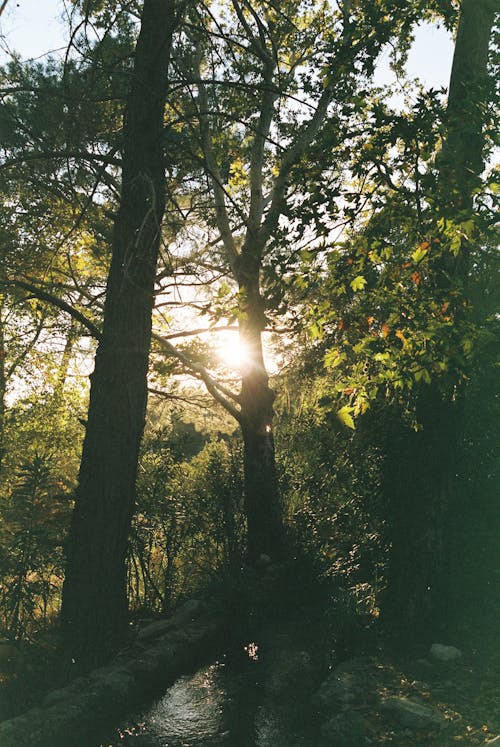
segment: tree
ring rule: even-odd
[[[199,230],[204,228],[209,257],[234,289],[232,314],[238,325],[240,340],[249,352],[249,361],[241,375],[241,390],[236,394],[210,383],[211,391],[240,424],[244,442],[245,501],[248,529],[248,555],[253,562],[263,553],[278,557],[282,551],[282,519],[276,472],[273,431],[273,396],[264,360],[262,334],[276,314],[276,275],[285,271],[299,247],[290,245],[304,238],[305,229],[298,226],[303,218],[300,207],[312,191],[317,195],[323,186],[337,189],[356,116],[356,103],[367,79],[371,77],[378,54],[386,42],[396,36],[405,45],[413,20],[422,12],[417,2],[404,16],[396,3],[361,3],[355,8],[346,3],[335,9],[322,5],[313,6],[295,0],[278,9],[272,2],[251,3],[234,0],[223,14],[214,15],[211,9],[198,7],[191,17],[187,44],[177,50],[175,65],[186,92],[171,112],[177,127],[184,121],[195,165],[189,185],[197,187],[197,201],[190,200],[190,210],[196,210]],[[330,194],[330,207],[335,210],[334,200]]]
[[[382,101],[375,99],[365,113],[373,134],[362,141],[351,167],[357,183],[347,210],[352,226],[329,252],[326,289],[318,289],[314,306],[316,334],[328,331],[325,362],[332,376],[328,405],[338,409],[338,417],[350,428],[372,403],[386,399],[387,406],[374,433],[385,454],[386,540],[391,547],[385,612],[386,620],[405,637],[427,637],[445,621],[452,564],[451,519],[460,501],[458,446],[462,433],[461,403],[481,348],[492,337],[484,318],[478,318],[472,304],[472,285],[491,242],[487,191],[480,184],[489,85],[487,75],[488,46],[494,15],[493,4],[462,4],[447,110],[443,110],[435,92],[421,92],[411,111],[392,113]],[[325,311],[327,293],[331,299]],[[308,283],[315,277],[310,270]]]
[[[66,576],[63,591],[62,621],[67,654],[81,666],[87,667],[103,659],[125,640],[127,629],[127,606],[125,560],[130,522],[134,507],[134,490],[140,441],[143,429],[147,394],[147,376],[156,266],[161,239],[161,226],[165,203],[165,175],[162,144],[164,110],[168,87],[167,77],[172,37],[180,21],[181,5],[172,0],[145,0],[141,15],[141,26],[135,51],[133,72],[125,110],[123,130],[122,184],[119,210],[115,221],[112,245],[112,257],[106,292],[103,329],[96,356],[91,388],[89,411],[74,510],[67,547]]]
[[[454,544],[454,517],[465,508],[461,496],[466,490],[457,476],[464,472],[460,464],[463,402],[466,380],[452,372],[444,389],[438,376],[420,384],[414,411],[420,430],[400,433],[400,441],[396,449],[400,465],[389,470],[389,478],[394,484],[385,483],[388,495],[392,497],[391,549],[386,607],[387,620],[405,637],[426,637],[450,625],[452,576],[456,569],[458,552]],[[462,336],[455,344],[464,346],[464,332],[473,320],[470,289],[474,270],[471,260],[478,248],[473,245],[481,240],[480,217],[474,205],[474,196],[481,185],[481,174],[483,170],[484,135],[490,90],[488,75],[488,52],[498,4],[487,0],[476,2],[465,0],[462,4],[457,33],[446,115],[446,135],[438,161],[439,169],[434,207],[436,221],[455,243],[446,247],[434,264],[435,296],[443,301],[443,308],[455,296],[453,323]],[[465,364],[466,378],[477,378],[478,374]],[[475,324],[484,327],[484,319],[476,318]]]
[[[108,262],[108,233],[113,202],[112,170],[119,166],[120,160],[109,155],[117,149],[116,135],[104,143],[104,133],[117,131],[117,111],[121,93],[120,76],[110,62],[105,74],[98,64],[99,49],[93,48],[84,62],[75,54],[63,64],[50,58],[45,62],[23,62],[16,56],[0,70],[0,133],[0,189],[5,202],[0,217],[2,248],[2,266],[0,272],[2,340],[5,344],[5,355],[2,359],[2,401],[35,390],[57,388],[54,361],[60,360],[59,379],[61,384],[71,351],[88,333],[76,319],[68,318],[67,307],[72,308],[76,317],[84,315],[99,324]],[[9,452],[8,467],[17,457],[7,441],[3,447]],[[2,408],[2,423],[9,421],[7,408]],[[123,41],[120,52],[128,46]],[[110,96],[111,87],[117,99]],[[108,41],[107,54],[111,56]]]

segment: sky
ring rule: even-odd
[[[6,9],[0,19],[0,61],[6,61],[5,48],[6,42],[10,51],[16,51],[26,58],[36,58],[50,51],[63,48],[67,39],[64,25],[60,19],[64,12],[64,0],[9,0]]]
[[[67,35],[67,30],[61,18],[65,12],[65,0],[9,0],[7,7],[0,20],[0,62],[6,61],[5,44],[12,51],[16,51],[26,58],[36,58],[50,51],[57,50],[64,51]],[[410,53],[407,68],[410,76],[419,78],[426,86],[436,88],[447,88],[449,81],[453,51],[453,44],[450,33],[429,24],[423,24],[416,32],[415,42]],[[388,65],[389,54],[385,53],[378,68],[376,80],[379,84],[396,83]]]

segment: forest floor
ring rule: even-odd
[[[362,688],[353,707],[366,723],[367,744],[388,744],[400,747],[443,747],[483,745],[500,734],[500,650],[493,651],[465,650],[460,658],[453,662],[434,662],[428,657],[401,656],[388,649],[380,651],[378,655],[367,657],[362,672]],[[429,728],[409,728],[381,709],[380,705],[383,700],[391,697],[404,698],[416,703],[429,706],[444,717],[441,729]]]
[[[303,717],[311,719],[310,724],[318,740],[313,746],[339,744],[360,747],[372,745],[390,745],[394,747],[472,747],[485,745],[500,734],[500,649],[498,624],[483,619],[481,627],[471,625],[451,642],[460,647],[461,655],[453,661],[441,661],[431,656],[428,646],[401,651],[381,632],[370,634],[368,646],[355,645],[343,656],[337,657],[330,647],[332,628],[324,625],[325,608],[313,598],[286,606],[285,612],[272,620],[269,613],[272,605],[276,609],[275,585],[263,588],[259,582],[243,606],[239,588],[233,630],[248,641],[268,637],[273,650],[273,640],[284,641],[281,659],[278,655],[278,686],[301,706]],[[39,702],[54,684],[50,676],[51,646],[39,646],[23,651],[22,656],[0,675],[0,720],[14,716]],[[394,704],[395,700],[426,707],[435,715],[435,723],[405,723],[405,716],[385,707],[388,700]],[[352,722],[360,727],[360,741],[343,740],[342,733],[349,734]],[[302,650],[306,656],[293,656]]]

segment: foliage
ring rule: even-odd
[[[336,243],[328,243],[323,251],[304,253],[293,282],[304,300],[311,294],[307,309],[310,335],[324,354],[324,365],[331,378],[331,402],[342,402],[337,415],[352,427],[349,417],[360,415],[380,396],[401,403],[413,420],[415,403],[423,386],[435,383],[445,397],[452,397],[454,389],[468,381],[483,348],[492,344],[495,338],[492,309],[480,316],[475,289],[486,265],[494,275],[498,271],[494,248],[498,237],[492,225],[494,174],[477,190],[475,207],[450,217],[443,210],[434,158],[440,135],[442,111],[435,93],[423,94],[410,112],[396,115],[375,102],[371,114],[374,131],[357,153],[352,171],[364,182],[352,192],[345,210],[351,226]],[[464,265],[472,269],[470,274],[461,272]]]
[[[76,388],[71,391],[67,390],[64,395],[41,391],[19,400],[8,409],[6,416],[6,435],[7,453],[4,467],[5,471],[4,478],[8,482],[11,476],[15,474],[23,460],[35,458],[36,454],[41,454],[52,466],[60,481],[70,490],[75,486],[82,442],[85,430],[83,418],[86,412],[86,393]]]
[[[384,573],[387,549],[383,532],[384,517],[380,470],[383,454],[381,446],[373,435],[372,412],[362,417],[355,432],[343,424],[330,409],[320,406],[325,381],[307,374],[307,368],[289,371],[293,387],[302,392],[300,410],[293,408],[280,414],[277,446],[279,458],[281,484],[290,528],[298,546],[316,565],[316,571],[324,580],[333,605],[331,610],[336,636],[343,637],[349,625],[368,625],[376,619],[384,586]],[[302,384],[293,380],[298,375]]]
[[[61,482],[55,482],[48,458],[36,455],[32,459],[23,463],[19,470],[10,492],[3,495],[0,508],[1,518],[0,564],[2,571],[2,580],[0,586],[0,624],[3,635],[14,640],[22,639],[31,636],[57,612],[63,575],[63,538],[69,517],[70,503],[69,496]]]
[[[196,454],[189,459],[179,451],[179,442],[174,433],[165,429],[156,431],[144,443],[138,482],[138,508],[133,524],[129,558],[129,585],[132,604],[135,608],[170,609],[178,599],[214,579],[215,575],[238,565],[242,562],[243,546],[242,487],[240,444],[230,439],[212,439]]]

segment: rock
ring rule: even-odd
[[[366,731],[366,727],[364,719],[355,711],[348,711],[338,714],[321,726],[321,747],[360,747],[363,743]]]
[[[395,718],[401,726],[411,729],[424,729],[443,728],[446,724],[445,720],[441,713],[436,709],[430,706],[416,702],[407,698],[396,696],[391,696],[382,700],[381,705],[382,709]]]
[[[485,743],[485,747],[491,746],[492,747],[493,747],[493,744],[496,747],[500,747],[500,735],[490,740]]]
[[[171,617],[159,620],[149,624],[140,630],[137,636],[139,640],[143,640],[163,635],[173,629],[178,627],[199,617],[206,607],[200,600],[189,600],[179,607]]]
[[[125,699],[132,688],[134,680],[133,674],[124,666],[117,668],[103,668],[94,672],[89,678],[93,687],[97,686],[100,690],[105,691],[106,695],[113,698],[116,697],[121,699]]]
[[[369,668],[369,664],[363,659],[352,659],[341,663],[336,667],[331,675],[323,682],[318,690],[313,696],[312,701],[314,706],[322,711],[334,711],[339,704],[349,704],[355,702],[367,686],[367,680]]]
[[[346,704],[356,701],[356,692],[350,688],[349,684],[339,679],[334,672],[328,679],[323,682],[317,692],[313,695],[312,700],[314,706],[322,711],[330,711],[335,709],[338,704]]]
[[[43,699],[42,704],[45,707],[50,707],[64,701],[68,698],[68,689],[64,688],[53,690],[47,694],[47,696]]]
[[[298,650],[294,651],[282,651],[272,657],[269,663],[269,673],[264,685],[266,693],[275,698],[284,698],[288,699],[291,691],[296,692],[310,689],[312,685],[313,669],[312,661],[310,655],[305,651]]]
[[[370,663],[368,659],[360,657],[347,659],[338,664],[334,670],[336,674],[342,674],[347,673],[351,675],[364,677],[370,668]]]
[[[449,646],[441,644],[436,643],[432,645],[430,651],[430,655],[435,661],[446,662],[454,661],[458,659],[462,656],[461,650],[453,646]]]

